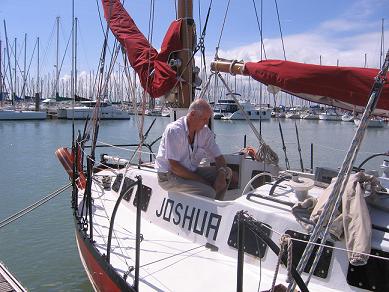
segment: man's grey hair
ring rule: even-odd
[[[198,114],[201,114],[207,112],[212,112],[212,109],[208,102],[204,99],[199,98],[192,102],[190,106],[189,105],[188,113],[195,112]]]

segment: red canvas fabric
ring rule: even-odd
[[[255,63],[251,62],[246,62],[245,67],[244,74],[252,76],[256,80],[267,85],[273,85],[279,87],[283,90],[298,96],[317,102],[319,102],[320,97],[326,97],[343,102],[364,107],[367,103],[372,86],[379,70],[375,69],[350,67],[324,66],[298,63],[294,62],[278,60],[267,60]],[[377,105],[377,109],[389,111],[389,85],[387,82],[384,87]]]
[[[182,43],[180,35],[182,20],[173,21],[168,30],[165,36],[159,53],[154,49],[145,37],[140,31],[133,20],[124,8],[119,0],[102,0],[105,17],[112,32],[118,40],[126,49],[128,59],[131,65],[139,76],[143,88],[154,98],[164,95],[175,86],[177,79],[176,73],[167,63],[170,52],[182,49]]]

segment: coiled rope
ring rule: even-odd
[[[16,213],[5,219],[1,221],[0,222],[0,229],[20,218],[34,210],[49,201],[57,196],[72,186],[72,185],[73,184],[69,183],[49,194],[38,201],[32,204]]]

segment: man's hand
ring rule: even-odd
[[[226,188],[227,187],[226,176],[224,172],[219,171],[213,186],[214,190],[215,188],[216,195],[216,199],[220,200],[223,199]]]

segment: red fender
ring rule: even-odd
[[[55,153],[55,154],[59,160],[70,177],[73,177],[73,171],[74,155],[66,147],[62,147],[58,149],[57,149]],[[82,164],[80,152],[78,154],[77,168],[79,169],[78,173],[77,186],[82,189],[84,189],[86,185],[86,178],[82,170]]]

